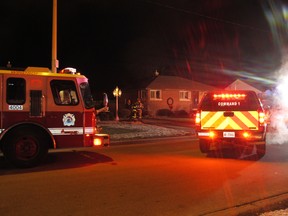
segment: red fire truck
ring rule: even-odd
[[[95,102],[93,100],[87,78],[74,70],[70,69],[65,69],[58,73],[53,73],[47,68],[28,67],[26,70],[18,70],[8,69],[0,70],[0,96],[1,100],[0,109],[0,148],[6,158],[17,167],[29,167],[37,165],[47,154],[49,149],[72,147],[88,147],[109,145],[109,135],[97,134],[96,121],[97,110],[95,110]]]

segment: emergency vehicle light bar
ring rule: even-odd
[[[242,99],[246,97],[246,94],[226,94],[228,93],[224,94],[224,93],[222,94],[215,94],[213,95],[214,99],[232,99],[230,98],[237,99]]]
[[[58,73],[71,74],[76,74],[77,72],[78,71],[74,68],[70,67],[67,67],[63,69]]]

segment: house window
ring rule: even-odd
[[[191,91],[179,91],[179,100],[182,101],[191,101]]]
[[[22,78],[8,78],[7,81],[6,99],[8,104],[17,105],[22,105],[25,103],[26,99],[26,94],[25,96],[26,90],[26,81]]]
[[[79,102],[78,96],[76,91],[76,87],[74,82],[69,80],[52,80],[50,83],[51,89],[53,94],[54,100],[57,105],[63,105],[76,106]]]
[[[161,94],[161,90],[150,90],[150,99],[153,100],[161,100],[162,98]]]
[[[140,94],[141,99],[146,99],[147,97],[147,91],[146,90],[142,90],[141,89]]]

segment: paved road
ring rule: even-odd
[[[250,212],[251,215],[258,215],[262,212],[261,216],[284,216],[288,215],[288,196],[286,192],[282,194],[276,195],[277,196],[268,197],[268,199],[264,199],[263,202],[259,201],[258,203],[258,207],[253,209]],[[145,123],[152,124],[169,127],[173,127],[180,128],[181,130],[185,129],[193,135],[195,133],[193,121],[190,119],[165,118],[164,118],[159,118],[155,119],[145,119]],[[267,140],[268,148],[266,157],[273,157],[273,160],[280,160],[287,161],[288,159],[287,155],[288,143],[285,143],[281,145],[273,145],[273,142],[270,141],[274,139],[274,135],[269,129],[269,140]],[[280,148],[284,151],[280,154],[276,153]]]
[[[267,155],[259,161],[250,158],[235,160],[228,152],[223,159],[217,156],[207,157],[199,152],[197,142],[189,138],[175,139],[169,138],[169,140],[160,140],[142,144],[118,145],[96,150],[84,149],[61,151],[54,151],[50,154],[45,163],[36,168],[23,170],[19,169],[14,169],[0,159],[0,215],[72,215],[117,215],[121,216],[148,215],[188,216],[195,215],[235,215],[241,212],[261,207],[268,200],[279,198],[278,194],[287,195],[288,163],[286,158],[287,150],[281,146],[269,146]]]
[[[54,151],[50,153],[45,163],[36,168],[24,170],[15,169],[4,162],[0,156],[0,215],[23,215],[23,213],[31,215],[149,215],[236,215],[243,213],[247,215],[259,215],[259,209],[263,208],[269,210],[275,203],[279,208],[287,198],[287,182],[288,178],[287,163],[288,145],[269,145],[267,149],[267,155],[259,161],[254,159],[253,155],[236,160],[228,153],[223,158],[217,154],[207,157],[199,152],[197,141],[193,137],[188,137],[151,140],[141,144],[130,140],[129,145],[125,144],[97,150],[85,149]],[[185,127],[183,122],[168,123],[165,119],[156,124],[169,127]],[[188,121],[187,131],[191,129]]]

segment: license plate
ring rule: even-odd
[[[223,132],[223,137],[230,138],[234,138],[235,136],[235,132]]]

